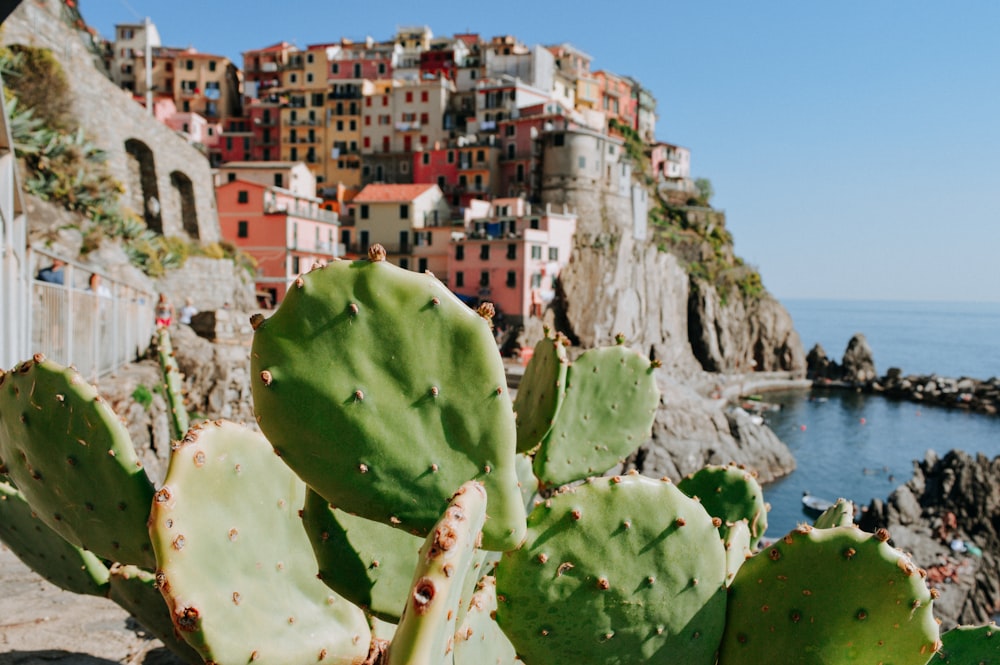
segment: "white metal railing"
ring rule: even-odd
[[[26,355],[29,347],[28,326],[28,310],[29,274],[26,246],[26,220],[24,216],[12,139],[10,133],[2,80],[0,80],[0,369],[9,369]]]
[[[39,269],[48,266],[56,259],[64,261],[62,284],[33,280],[31,287],[29,333],[31,353],[41,353],[61,364],[75,366],[82,376],[93,381],[136,359],[148,348],[154,328],[155,295],[151,292],[114,278],[100,271],[57,256],[41,248],[31,248],[30,255]],[[91,275],[100,276],[99,284],[92,284]]]

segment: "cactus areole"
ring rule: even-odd
[[[303,276],[301,286],[290,290],[279,309],[255,330],[251,360],[254,378],[266,371],[270,381],[253,381],[254,406],[260,426],[284,462],[335,507],[424,536],[433,527],[452,494],[468,479],[482,482],[490,496],[489,515],[483,537],[484,548],[501,550],[515,547],[524,536],[525,518],[515,474],[515,422],[502,363],[489,325],[432,276],[410,272],[383,261],[336,262]]]

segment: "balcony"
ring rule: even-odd
[[[286,125],[291,126],[317,126],[321,121],[317,119],[313,118],[299,118],[297,119],[290,119],[285,122]]]
[[[294,216],[300,218],[340,225],[340,221],[337,213],[320,208],[304,205],[295,205],[279,204],[271,198],[265,201],[264,210],[266,214],[276,214]]]
[[[399,122],[395,123],[395,127],[396,131],[404,132],[413,131],[419,131],[423,125],[418,121],[411,122]]]

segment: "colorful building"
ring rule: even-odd
[[[324,263],[344,254],[338,242],[339,220],[337,215],[323,209],[321,199],[299,195],[287,189],[236,179],[216,186],[216,198],[222,237],[251,255],[257,263],[256,286],[258,294],[266,293],[271,303],[279,303],[283,298],[290,283],[301,273],[309,270],[314,263]]]
[[[542,307],[555,297],[555,280],[569,259],[576,226],[576,216],[565,211],[558,211],[551,208],[537,209],[522,199],[508,199],[493,200],[487,216],[471,219],[464,236],[458,236],[449,244],[447,284],[451,290],[471,301],[491,301],[502,315],[504,324],[521,324],[531,316],[541,316]]]
[[[357,246],[349,250],[364,256],[371,244],[380,243],[386,248],[390,260],[398,265],[411,266],[416,233],[429,229],[449,225],[451,212],[441,190],[434,184],[369,184],[349,203]]]

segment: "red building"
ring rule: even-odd
[[[376,43],[369,39],[364,42],[357,43],[344,39],[329,60],[328,80],[363,79],[376,80],[392,78],[398,56],[393,43]]]
[[[455,82],[457,78],[457,66],[455,60],[455,53],[454,49],[439,49],[437,50],[428,50],[421,53],[420,58],[420,74],[421,78],[435,78],[442,77]]]
[[[413,154],[413,183],[418,184],[437,184],[444,194],[450,205],[458,207],[459,203],[458,190],[458,167],[457,150],[453,148],[436,148],[418,151]]]
[[[608,122],[613,119],[626,126],[637,129],[638,125],[638,101],[633,94],[633,84],[627,79],[609,72],[602,70],[594,73],[594,77],[598,83],[601,98],[600,107],[607,115]]]

